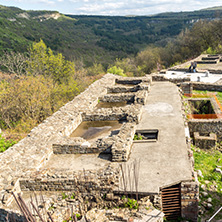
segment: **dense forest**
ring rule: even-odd
[[[98,16],[78,16],[62,15],[57,12],[41,11],[25,11],[17,8],[0,6],[0,65],[1,69],[0,94],[0,127],[4,132],[4,136],[13,139],[9,144],[0,136],[2,151],[15,141],[23,137],[34,127],[87,87],[91,82],[100,77],[107,71],[118,75],[139,76],[152,72],[158,68],[167,68],[176,63],[188,60],[204,52],[211,53],[222,53],[222,29],[221,8],[191,12],[171,13],[164,13],[152,16],[124,17]]]
[[[99,62],[106,67],[117,58],[123,58],[129,56],[134,56],[146,47],[152,45],[164,47],[170,41],[176,37],[182,30],[189,29],[200,19],[204,19],[209,21],[220,18],[222,10],[220,9],[193,11],[195,12],[166,13],[150,16],[137,16],[131,17],[121,16],[85,16],[63,15],[58,12],[52,11],[25,11],[18,8],[0,6],[0,50],[1,54],[5,50],[9,50],[23,52],[27,52],[27,46],[42,39],[46,45],[56,52],[62,53],[66,59],[74,61],[80,61],[87,67]]]

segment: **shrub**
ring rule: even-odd
[[[4,152],[6,150],[10,147],[14,145],[16,142],[17,141],[10,140],[6,140],[2,135],[1,133],[0,135],[0,152]]]
[[[126,74],[125,76],[123,69],[120,68],[116,66],[114,66],[110,68],[106,71],[109,73],[112,73],[117,75],[124,76],[125,78]]]

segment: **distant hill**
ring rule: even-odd
[[[51,49],[58,52],[62,52],[65,57],[69,59],[81,60],[88,66],[95,62],[99,62],[107,65],[112,62],[116,57],[120,58],[136,54],[150,44],[154,44],[160,46],[165,46],[167,42],[179,34],[183,29],[192,27],[193,24],[200,19],[212,20],[220,17],[222,10],[217,8],[216,9],[195,11],[191,12],[163,13],[151,16],[102,16],[64,15],[56,11],[27,11],[14,7],[10,7],[0,6],[0,52],[7,50],[11,50],[24,52],[33,41],[39,41],[40,37]]]
[[[213,7],[202,9],[202,11],[211,10],[215,11],[216,10],[222,10],[222,6],[215,6],[217,7]]]

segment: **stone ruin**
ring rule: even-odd
[[[172,81],[164,79],[161,75],[129,78],[108,74],[91,85],[82,93],[76,97],[32,130],[28,136],[0,155],[1,164],[0,169],[0,212],[3,212],[0,220],[5,221],[6,213],[14,211],[14,200],[10,192],[23,193],[25,200],[34,190],[37,196],[39,192],[52,193],[50,197],[44,197],[47,208],[52,210],[55,221],[61,221],[71,213],[70,206],[72,206],[72,211],[80,214],[93,221],[145,221],[150,220],[158,222],[163,221],[164,214],[155,208],[162,209],[161,194],[165,188],[159,194],[145,193],[137,193],[136,188],[137,179],[130,166],[125,163],[129,160],[135,133],[148,133],[136,129],[136,125],[141,121],[142,109],[146,103],[152,81]],[[197,217],[199,188],[195,181],[182,181],[177,184],[181,194],[180,198],[181,215],[195,221]],[[84,169],[77,166],[72,169],[73,164],[69,170],[65,169],[58,170],[55,166],[50,165],[53,158],[57,160],[66,156],[87,156],[97,154],[100,159],[84,159],[85,162],[90,161],[98,162],[98,166],[93,169],[88,168]],[[122,210],[113,209],[127,205],[127,198],[120,198],[126,195],[139,199],[138,203],[142,206],[139,211],[126,209]],[[187,93],[192,92],[193,84],[187,83],[191,79],[174,79],[173,83],[182,85]],[[194,125],[193,120],[188,123],[191,134],[199,131],[199,123]],[[124,189],[124,177],[126,186],[133,187],[128,190]],[[196,135],[197,140],[201,139],[202,133],[200,129],[200,135]],[[85,132],[84,126],[90,125]],[[217,138],[221,138],[216,131]],[[212,120],[213,123],[221,120]],[[213,125],[207,132],[215,126]],[[193,152],[189,150],[189,155]],[[166,187],[166,192],[170,188]],[[66,196],[64,200],[62,194]],[[218,127],[218,131],[222,132]],[[144,141],[136,141],[140,143]]]
[[[68,198],[72,205],[74,212],[79,212],[84,215],[91,209],[93,210],[87,215],[92,219],[97,213],[101,217],[93,221],[110,221],[109,219],[116,220],[127,221],[130,216],[136,217],[135,221],[142,221],[144,218],[159,221],[163,221],[163,215],[157,210],[153,208],[149,198],[142,202],[144,206],[143,211],[148,208],[145,213],[139,212],[133,214],[127,211],[121,215],[117,212],[111,212],[110,214],[106,211],[102,213],[92,209],[102,207],[114,207],[123,204],[127,204],[114,192],[119,191],[119,184],[122,176],[119,164],[111,164],[111,162],[124,162],[128,160],[130,155],[136,124],[140,121],[142,112],[142,106],[146,102],[151,82],[151,78],[147,76],[134,78],[122,78],[111,74],[107,74],[101,79],[89,86],[86,90],[64,106],[38,126],[33,129],[28,136],[12,147],[5,152],[0,154],[0,159],[1,163],[0,170],[0,209],[2,209],[2,214],[0,217],[0,221],[5,221],[7,212],[14,215],[13,211],[14,201],[11,191],[15,194],[23,193],[24,199],[27,192],[57,192],[53,199],[61,215],[54,216],[54,221],[61,221],[67,211],[67,206],[63,207],[62,199],[58,197],[61,192],[74,192],[76,197],[75,202],[77,206]],[[58,171],[52,167],[44,168],[53,155],[57,157],[72,154],[80,155],[85,154],[104,154],[108,160],[102,168],[81,170],[72,170]],[[96,121],[101,122],[118,122],[119,127],[113,131],[108,125],[105,134],[99,132],[97,136],[89,140],[85,139],[81,136],[77,137],[71,135],[83,123]],[[112,105],[117,105],[109,108],[100,107],[98,103],[112,103]],[[52,208],[52,198],[46,199],[47,208]],[[18,218],[20,214],[17,212],[16,217]],[[102,127],[95,128],[100,131]],[[124,105],[119,105],[119,103],[124,103]]]

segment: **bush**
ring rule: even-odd
[[[2,135],[1,133],[0,135],[0,152],[4,152],[6,150],[10,147],[14,145],[16,142],[17,141],[10,140],[6,140]]]
[[[128,200],[125,204],[125,208],[126,207],[130,209],[138,209],[138,204],[137,200],[132,199],[128,198]]]
[[[114,66],[110,68],[106,71],[109,73],[111,73],[125,77],[127,75],[124,74],[124,70],[116,66]]]

